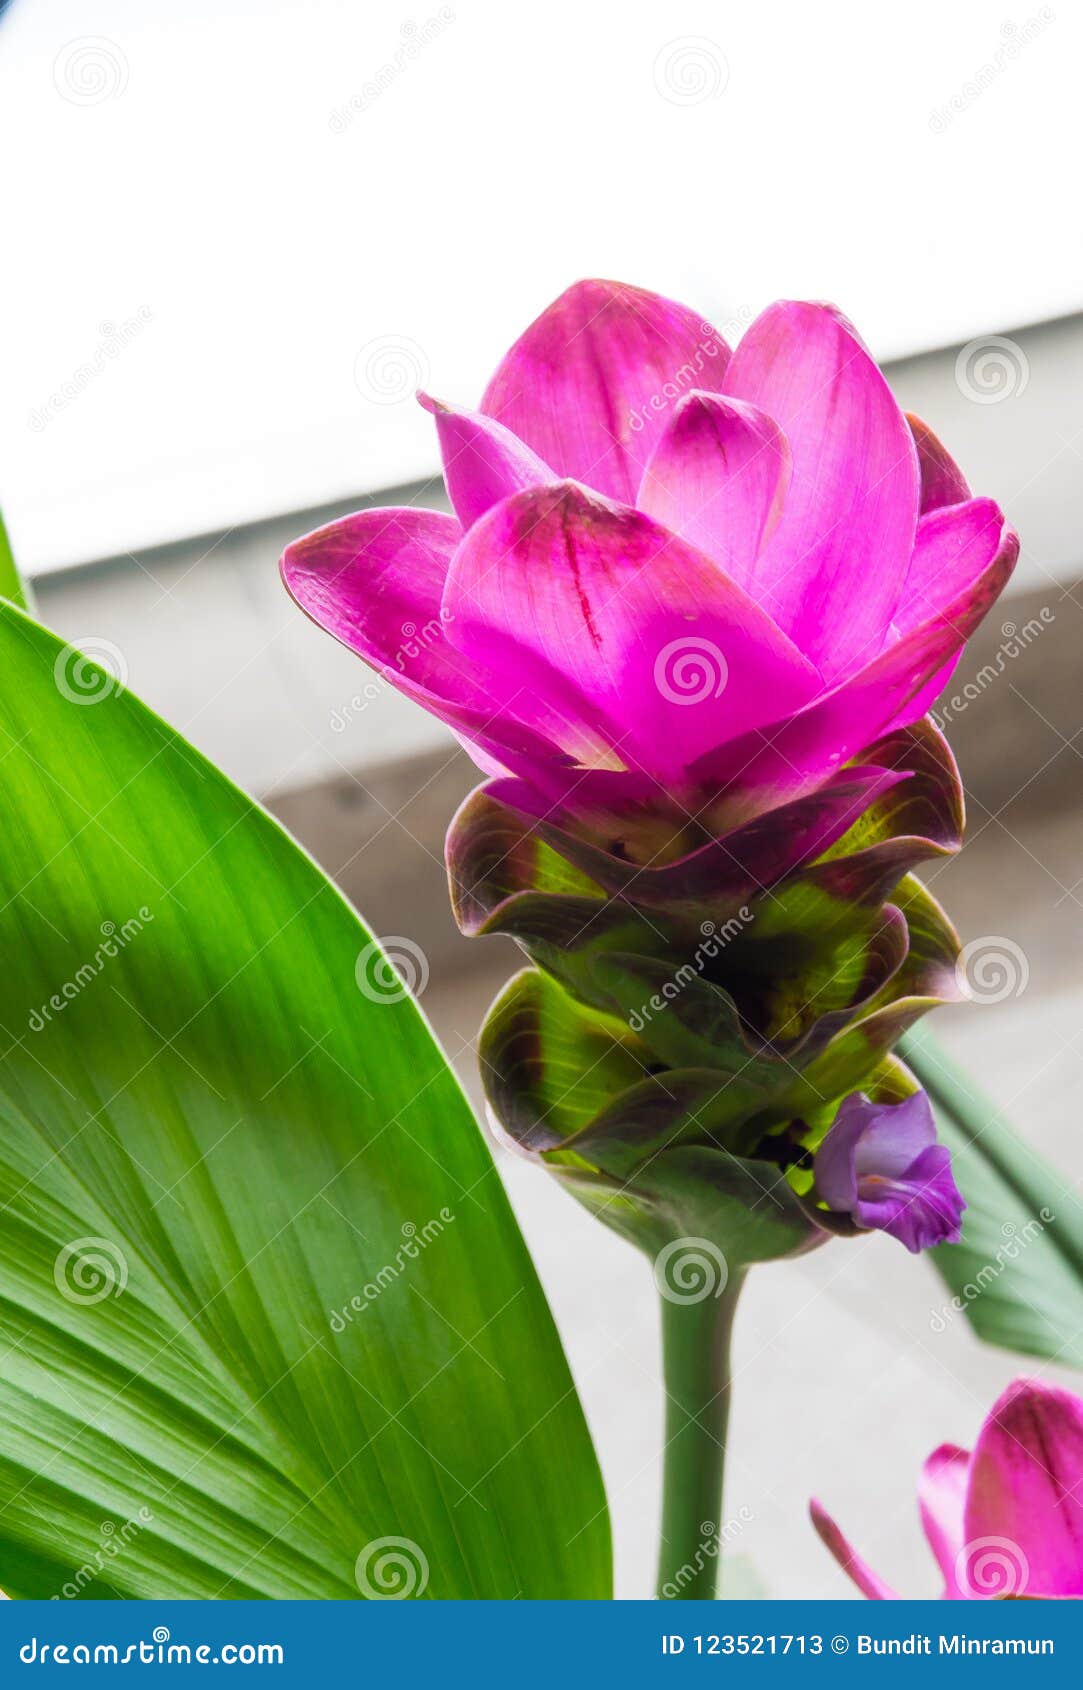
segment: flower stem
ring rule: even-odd
[[[661,1309],[666,1410],[662,1521],[657,1595],[662,1599],[714,1599],[719,1581],[721,1516],[726,1434],[731,1390],[729,1352],[733,1318],[743,1275],[733,1274],[719,1296],[709,1296],[698,1302],[675,1302],[663,1295]]]

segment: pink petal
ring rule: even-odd
[[[964,1511],[971,1458],[969,1452],[949,1443],[938,1447],[925,1461],[918,1487],[919,1507],[924,1530],[945,1581],[945,1598],[958,1598],[965,1594],[959,1587],[957,1579],[957,1561],[964,1544]]]
[[[970,489],[961,471],[932,430],[920,419],[908,412],[906,419],[911,429],[918,455],[921,488],[920,507],[922,513],[970,499]]]
[[[463,532],[455,518],[441,513],[405,507],[365,510],[329,524],[293,542],[282,555],[282,574],[288,590],[310,617],[378,669],[391,672],[424,689],[456,696],[475,691],[469,667],[443,637],[441,602],[449,562]],[[418,641],[411,637],[431,623],[433,637]],[[418,658],[403,657],[404,645],[419,644]]]
[[[726,394],[749,401],[773,417],[787,437],[794,467],[781,521],[757,563],[750,589],[831,683],[870,659],[881,649],[912,548],[919,495],[917,455],[909,429],[879,369],[852,328],[832,307],[785,301],[768,309],[753,323],[733,356],[725,383]]]
[[[496,507],[467,533],[451,564],[444,599],[449,634],[467,658],[504,675],[506,687],[550,696],[555,684],[628,764],[671,778],[705,750],[747,729],[776,708],[797,708],[820,689],[819,676],[761,610],[710,561],[646,516],[569,483],[520,494]]]
[[[506,355],[484,394],[481,410],[506,425],[562,477],[571,477],[631,505],[657,432],[678,399],[692,388],[716,390],[721,384],[729,358],[728,345],[697,314],[656,294],[610,281],[586,280],[569,287],[525,332]]]
[[[448,640],[447,620],[441,601],[449,562],[462,533],[457,520],[445,514],[406,507],[365,510],[332,523],[290,544],[280,565],[287,591],[313,620],[365,660],[391,684],[453,727],[476,754],[484,771],[510,770],[530,779],[538,767],[561,759],[559,746],[547,740],[529,709],[517,715],[495,711],[489,678]]]
[[[494,504],[520,490],[554,481],[556,477],[528,447],[500,423],[479,413],[462,411],[419,393],[419,402],[434,416],[443,459],[445,483],[452,506],[465,529]]]
[[[968,569],[979,555],[983,564],[952,596],[864,668],[789,720],[782,719],[705,759],[698,774],[706,784],[721,785],[731,782],[755,796],[757,807],[796,796],[837,765],[848,761],[886,731],[917,721],[927,708],[928,684],[961,649],[1006,584],[1018,556],[1018,538],[998,514],[998,522],[982,526],[974,555],[968,556]]]
[[[990,553],[1000,540],[1004,517],[993,501],[981,498],[938,508],[922,516],[918,524],[915,546],[893,622],[892,640],[918,626],[972,590],[988,566]],[[947,685],[962,654],[963,643],[917,693],[909,708],[924,715]]]
[[[834,1521],[824,1510],[815,1498],[809,1504],[812,1523],[821,1540],[863,1595],[871,1599],[897,1599],[897,1593],[859,1557]]]
[[[929,511],[918,523],[914,547],[892,622],[899,635],[923,624],[975,585],[996,549],[1005,520],[995,502],[983,497]]]
[[[1003,1393],[983,1425],[973,1455],[965,1515],[965,1563],[960,1572],[960,1586],[979,1597],[1019,1594],[1042,1597],[1083,1597],[1083,1400],[1036,1380],[1019,1379]]]
[[[639,488],[637,506],[716,561],[733,580],[748,591],[761,547],[778,523],[790,474],[789,452],[785,438],[773,420],[752,406],[714,394],[697,392],[682,398],[657,440]]]

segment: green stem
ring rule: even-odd
[[[720,1295],[697,1302],[675,1302],[663,1295],[661,1308],[666,1409],[662,1520],[657,1594],[663,1599],[713,1599],[717,1592],[720,1567],[720,1542],[725,1444],[731,1390],[729,1352],[733,1318],[743,1276],[734,1273]]]

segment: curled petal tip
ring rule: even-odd
[[[842,1569],[865,1596],[871,1599],[895,1599],[896,1593],[855,1551],[836,1523],[814,1497],[809,1504],[810,1519],[818,1535]]]

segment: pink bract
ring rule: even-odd
[[[585,773],[682,796],[723,786],[754,792],[756,809],[797,797],[880,735],[921,718],[1012,570],[1019,544],[992,500],[971,497],[961,474],[927,427],[905,418],[856,330],[831,306],[783,301],[765,310],[733,351],[692,310],[617,282],[583,281],[566,290],[509,350],[474,413],[423,398],[436,422],[453,516],[410,508],[365,510],[307,535],[287,549],[281,564],[288,591],[316,621],[455,730],[486,773],[512,773],[549,799],[565,802]]]
[[[1083,1400],[1037,1380],[1019,1379],[1004,1392],[983,1423],[973,1454],[951,1444],[941,1445],[926,1461],[917,1492],[923,1526],[944,1580],[944,1599],[986,1599],[1006,1597],[1057,1598],[1083,1596]],[[831,1517],[813,1500],[810,1513],[820,1537],[863,1594],[876,1600],[897,1594],[853,1550]]]

